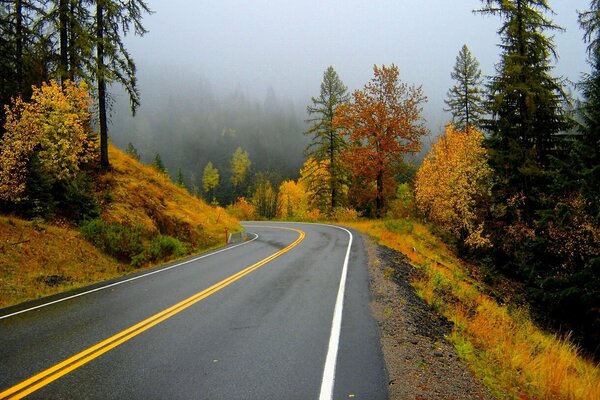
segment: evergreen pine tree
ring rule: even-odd
[[[483,96],[481,71],[479,63],[472,55],[467,45],[463,45],[456,59],[456,62],[451,77],[457,82],[448,92],[445,102],[448,108],[444,110],[452,113],[452,121],[456,128],[462,130],[468,126],[479,127],[481,118],[485,112],[483,102]]]
[[[138,161],[140,161],[140,155],[138,151],[131,142],[129,142],[126,148],[125,152],[133,158]]]
[[[102,168],[109,168],[108,147],[107,86],[115,82],[121,84],[129,94],[131,110],[134,115],[140,103],[140,99],[136,76],[136,66],[130,54],[125,47],[123,40],[125,35],[133,28],[135,34],[142,36],[147,32],[142,24],[142,14],[151,12],[145,0],[130,0],[123,2],[112,0],[96,0],[95,29],[95,36],[96,52],[94,76],[97,83],[98,109],[100,137],[100,159]]]
[[[566,98],[561,81],[551,76],[550,58],[555,55],[554,43],[551,38],[544,35],[544,31],[555,31],[561,29],[543,14],[553,12],[545,0],[482,0],[485,6],[479,12],[498,16],[503,20],[499,33],[501,37],[501,61],[496,65],[497,75],[491,79],[488,109],[493,118],[484,122],[490,136],[486,144],[490,150],[491,164],[498,178],[495,187],[495,197],[499,203],[495,209],[500,212],[497,216],[507,226],[518,219],[527,224],[531,223],[547,188],[547,176],[551,156],[561,149],[564,136],[558,134],[569,127],[569,121],[563,111]]]
[[[176,182],[175,180],[176,185],[182,188],[187,189],[187,186],[181,168],[178,168],[176,176]]]
[[[311,141],[306,150],[306,155],[319,161],[328,160],[328,164],[330,179],[330,203],[332,211],[340,204],[339,198],[344,180],[344,173],[340,158],[340,153],[347,146],[344,137],[339,134],[339,130],[333,125],[333,119],[338,106],[348,101],[350,97],[344,84],[333,67],[329,66],[324,73],[319,96],[310,98],[313,104],[307,107],[308,114],[313,117],[306,121],[311,124],[305,135],[312,135]]]
[[[159,172],[166,174],[168,174],[168,172],[163,162],[159,153],[157,152],[155,156],[151,165],[153,167]]]

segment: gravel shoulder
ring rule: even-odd
[[[381,344],[389,377],[389,399],[412,399],[416,400],[435,399],[490,399],[494,398],[473,376],[468,367],[457,355],[453,347],[444,337],[452,332],[452,323],[432,310],[416,293],[410,283],[411,277],[418,272],[408,262],[404,255],[394,250],[376,244],[366,235],[362,235],[369,258],[370,285],[373,298],[371,308],[381,330]]]

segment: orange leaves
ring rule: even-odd
[[[453,126],[449,124],[444,135],[439,138],[423,162],[417,173],[415,188],[415,195],[418,208],[431,219],[456,236],[466,239],[466,244],[476,247],[488,245],[488,240],[484,237],[481,214],[482,204],[488,199],[491,186],[492,172],[487,163],[487,152],[482,146],[483,135],[475,129],[471,128],[464,131],[456,131]]]
[[[420,87],[410,86],[400,81],[398,66],[387,67],[374,66],[374,77],[364,88],[353,93],[353,101],[339,107],[333,123],[343,134],[348,136],[351,144],[343,157],[352,170],[354,177],[364,177],[367,183],[375,183],[377,187],[376,196],[376,208],[380,216],[383,206],[385,175],[390,176],[395,173],[394,168],[399,157],[406,153],[415,152],[420,149],[420,138],[427,133],[421,114],[421,104],[427,101]]]
[[[12,106],[6,108],[7,118],[5,125],[6,132],[0,145],[0,199],[17,201],[24,191],[26,186],[29,160],[35,154],[42,170],[52,180],[64,180],[73,179],[79,171],[81,165],[91,161],[96,153],[96,144],[90,124],[92,116],[90,111],[91,99],[85,83],[76,84],[67,80],[62,87],[53,80],[48,84],[44,83],[41,88],[34,88],[31,101],[26,103],[19,99],[14,100]]]

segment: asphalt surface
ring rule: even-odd
[[[282,228],[294,228],[305,232],[305,238],[294,247],[257,269],[137,335],[32,392],[26,398],[63,399],[319,399],[332,328],[332,319],[350,234],[336,227],[305,224],[245,223],[247,231],[258,235],[255,240],[167,270],[6,318],[1,317],[15,310],[0,310],[0,393],[138,323],[198,293],[283,249],[298,239],[299,232]],[[377,326],[370,314],[367,261],[360,235],[354,234],[349,258],[333,390],[333,399],[387,399],[387,383]]]

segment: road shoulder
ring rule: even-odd
[[[452,330],[451,322],[433,311],[424,301],[419,298],[409,282],[415,271],[402,254],[386,247],[380,246],[364,234],[363,239],[369,260],[370,285],[373,299],[371,303],[371,308],[381,330],[381,345],[389,378],[388,388],[390,399],[494,399],[486,389],[475,379],[466,365],[457,355],[453,347],[445,338]]]

